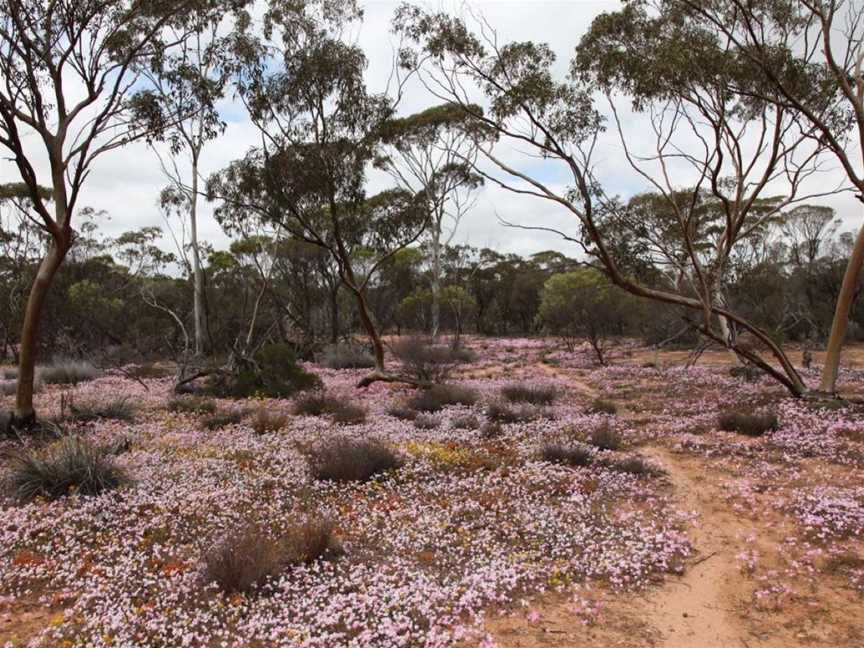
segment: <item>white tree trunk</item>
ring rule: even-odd
[[[198,163],[197,154],[193,152],[192,165],[192,174],[190,204],[190,241],[192,249],[193,289],[193,309],[195,354],[200,355],[204,352],[205,346],[204,315],[204,280],[201,265],[197,226],[198,178]]]

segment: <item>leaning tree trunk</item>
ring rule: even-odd
[[[864,225],[862,225],[847,265],[836,304],[834,316],[826,351],[826,356],[821,379],[820,391],[827,394],[834,394],[839,370],[840,354],[852,305],[857,288],[859,276],[864,262]]]
[[[45,256],[40,263],[37,273],[32,284],[25,310],[25,315],[21,332],[18,371],[16,401],[13,424],[25,427],[35,422],[35,413],[33,401],[36,353],[39,325],[47,295],[59,268],[69,248],[69,241],[59,241],[52,239]]]

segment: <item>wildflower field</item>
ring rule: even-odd
[[[419,401],[416,389],[384,382],[356,389],[362,370],[305,365],[322,379],[325,399],[299,406],[302,398],[230,400],[171,395],[172,378],[113,371],[74,386],[45,385],[36,409],[103,452],[116,470],[119,485],[92,494],[71,489],[56,496],[39,492],[26,497],[10,486],[22,440],[2,440],[4,492],[0,499],[0,646],[92,647],[459,646],[719,645],[773,645],[864,646],[864,420],[858,405],[826,408],[790,399],[768,380],[730,376],[728,359],[719,353],[688,369],[673,355],[620,346],[609,366],[594,366],[587,351],[562,352],[554,340],[472,338],[465,343],[473,354],[447,381],[449,393]],[[297,538],[297,528],[307,533],[290,561],[275,561],[253,582],[226,588],[224,554],[233,550],[229,539],[245,538],[262,561],[270,546],[259,538]],[[330,464],[346,449],[369,454],[369,474]],[[840,374],[843,394],[864,394],[864,371],[846,369]],[[319,552],[298,554],[312,527],[323,533]],[[35,437],[22,442],[42,454],[62,441]],[[100,404],[115,403],[116,418],[79,414]],[[353,406],[349,417],[327,409],[327,403]]]

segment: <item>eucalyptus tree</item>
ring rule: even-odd
[[[381,126],[393,117],[393,101],[386,95],[369,92],[363,79],[367,61],[360,47],[343,42],[340,35],[344,27],[358,16],[343,2],[337,15],[326,11],[306,21],[291,18],[286,8],[275,2],[265,18],[267,46],[272,55],[267,61],[251,60],[237,83],[261,137],[261,144],[208,180],[208,195],[221,201],[215,214],[223,224],[253,218],[280,228],[290,237],[319,246],[333,257],[342,285],[355,299],[358,315],[374,349],[376,368],[361,384],[400,378],[386,371],[384,345],[367,299],[367,290],[381,266],[401,250],[417,241],[427,229],[428,216],[413,193],[397,188],[369,197],[365,189],[367,169],[379,155]]]
[[[695,315],[691,323],[703,334],[723,344],[785,386],[793,395],[802,396],[807,390],[795,367],[771,335],[717,301],[712,266],[704,267],[692,250],[687,249],[689,283],[700,290],[697,294],[668,285],[654,286],[638,279],[607,236],[605,222],[620,209],[614,200],[606,196],[594,166],[594,151],[604,122],[594,102],[599,70],[586,67],[577,57],[567,78],[558,80],[553,71],[556,56],[548,46],[530,42],[500,44],[490,26],[485,23],[477,36],[459,18],[404,5],[396,12],[395,28],[413,48],[401,57],[439,98],[456,104],[486,128],[494,130],[503,142],[558,166],[571,177],[572,186],[563,192],[546,179],[550,176],[516,166],[492,146],[481,147],[481,155],[492,170],[475,167],[487,180],[514,194],[531,196],[551,202],[575,217],[580,234],[559,233],[582,247],[594,264],[615,284],[637,296],[684,307]],[[724,206],[724,228],[718,264],[744,233],[760,223],[751,210],[773,180],[801,177],[812,170],[817,155],[812,149],[797,157],[793,153],[809,142],[807,132],[766,107],[755,113],[742,107],[736,113],[733,96],[719,95],[720,103],[710,109],[719,121],[708,122],[707,132],[699,129],[691,104],[677,87],[703,57],[697,41],[682,38],[676,45],[686,51],[697,49],[690,57],[677,50],[675,59],[642,59],[642,65],[652,66],[673,113],[654,122],[662,156],[664,142],[677,131],[668,124],[691,129],[699,142],[694,152],[683,152],[684,161],[697,171],[695,187],[707,186]],[[730,145],[724,138],[733,138],[742,125],[751,124],[768,139],[747,157],[742,154],[724,163]],[[698,74],[693,81],[699,90],[723,83],[736,58],[730,54]],[[722,332],[721,319],[754,336],[776,361],[776,366],[758,352]],[[690,223],[693,217],[673,199],[666,201],[674,213],[687,248],[692,242]],[[672,198],[679,189],[663,175],[663,161],[660,157],[660,180],[647,173],[643,177],[651,188]],[[484,114],[474,108],[467,89],[483,91],[488,109]],[[756,171],[752,161],[765,162],[759,150],[774,160]],[[731,188],[725,185],[731,165],[734,179]],[[635,54],[621,45],[624,59]],[[531,224],[530,228],[551,230],[542,224]],[[622,76],[626,92],[631,80]],[[700,195],[692,190],[691,200]]]
[[[192,19],[213,8],[211,0],[179,0],[172,2],[140,2],[136,0],[1,0],[0,5],[0,146],[7,150],[29,194],[35,216],[49,241],[30,290],[21,330],[18,382],[13,424],[22,426],[34,421],[33,386],[38,329],[46,297],[57,272],[74,241],[72,225],[83,187],[98,158],[137,139],[152,137],[178,116],[162,113],[154,96],[142,82],[142,71],[190,36]],[[51,189],[51,204],[39,193],[42,185]],[[43,157],[48,167],[39,165]]]
[[[378,166],[388,171],[401,187],[421,196],[429,215],[429,239],[431,255],[431,336],[436,337],[440,328],[442,261],[442,249],[452,242],[462,217],[476,202],[476,191],[483,182],[482,176],[472,170],[477,158],[478,133],[475,124],[458,105],[442,104],[403,118],[393,118],[383,125],[381,136],[385,154],[375,162]]]
[[[864,167],[860,159],[864,144],[864,4],[844,0],[724,0],[708,2],[704,0],[660,0],[650,5],[641,1],[628,3],[620,16],[652,13],[652,22],[658,30],[685,30],[708,56],[733,53],[743,73],[738,78],[737,93],[756,101],[772,103],[800,120],[803,129],[813,129],[820,145],[825,146],[839,163],[860,200],[864,201]],[[849,258],[834,313],[820,387],[824,394],[835,394],[840,354],[864,259],[864,227],[862,223]]]
[[[204,280],[198,234],[198,218],[200,167],[204,145],[224,132],[226,125],[220,115],[217,104],[227,93],[232,73],[232,49],[235,44],[223,13],[202,13],[192,17],[192,22],[183,27],[192,31],[190,37],[182,40],[172,51],[154,61],[153,68],[144,72],[164,112],[180,115],[162,135],[169,145],[166,156],[153,143],[163,171],[171,183],[161,196],[162,207],[177,212],[182,219],[188,219],[193,287],[193,320],[194,354],[203,354],[206,345],[205,298]],[[188,171],[182,168],[178,159],[183,153],[188,159]]]

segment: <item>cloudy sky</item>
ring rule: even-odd
[[[109,218],[101,222],[104,234],[112,237],[126,230],[149,225],[164,226],[164,220],[155,204],[160,190],[166,183],[155,153],[142,143],[109,153],[98,160],[87,183],[81,203],[106,212]],[[500,220],[548,227],[576,233],[574,219],[559,206],[529,197],[520,197],[488,185],[481,190],[476,206],[462,222],[454,242],[494,248],[503,252],[527,254],[553,248],[572,255],[579,254],[573,245],[552,234],[522,231],[502,226]],[[563,77],[577,41],[597,14],[617,9],[619,2],[606,0],[477,0],[464,4],[485,17],[496,30],[500,41],[530,40],[547,42],[558,55],[558,67]],[[368,82],[372,90],[383,90],[391,71],[395,39],[390,32],[390,22],[398,2],[391,0],[365,0],[365,19],[354,35],[369,59]],[[223,107],[228,126],[223,136],[206,146],[202,170],[205,176],[244,154],[257,141],[254,128],[245,119],[240,107],[227,101]],[[626,197],[645,189],[645,184],[627,165],[618,135],[610,132],[600,139],[595,155],[596,170],[608,193]],[[636,152],[649,153],[651,142],[644,117],[633,115],[624,101],[617,102],[630,142]],[[848,230],[858,226],[861,208],[849,193],[815,201],[834,206]],[[211,208],[205,205],[200,228],[202,238],[220,249],[229,241],[211,215]],[[411,86],[400,108],[405,115],[432,105],[436,101],[417,84]],[[830,169],[818,177],[816,189],[839,184],[843,175]],[[0,182],[19,181],[15,168],[5,158],[0,164]],[[554,184],[565,179],[551,168],[542,168],[542,178]],[[510,149],[504,154],[520,164],[538,164]],[[463,2],[453,0],[431,4],[464,12]],[[369,189],[376,190],[386,187],[386,177],[372,176]],[[686,186],[686,173],[682,172],[682,186]],[[170,249],[170,238],[164,244]]]

